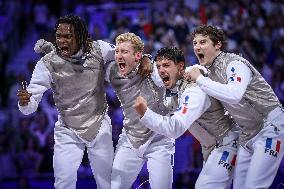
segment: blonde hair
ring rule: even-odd
[[[135,52],[140,52],[142,53],[144,49],[144,44],[140,37],[136,35],[133,33],[128,32],[126,33],[121,34],[116,37],[116,44],[117,44],[129,41],[133,44],[134,52],[137,53]]]

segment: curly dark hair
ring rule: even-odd
[[[155,61],[160,60],[166,59],[169,60],[173,61],[175,64],[179,64],[181,62],[185,63],[185,59],[183,51],[179,49],[176,47],[164,47],[159,50],[158,51],[154,59]],[[185,69],[185,65],[184,63],[184,67]]]
[[[66,23],[72,25],[74,29],[74,32],[76,36],[77,43],[80,49],[82,48],[84,53],[90,53],[92,49],[92,41],[89,34],[87,25],[86,24],[79,16],[73,15],[65,15],[67,16],[60,17],[57,21],[55,25],[55,32],[57,31],[59,24]],[[58,51],[58,48],[56,44],[56,48]]]
[[[208,25],[201,25],[194,29],[194,30],[191,34],[192,38],[196,37],[195,36],[195,35],[200,34],[204,36],[209,36],[213,43],[213,45],[215,45],[219,42],[221,42],[222,45],[221,48],[222,51],[225,47],[226,43],[225,34],[223,30],[218,28],[214,26]]]

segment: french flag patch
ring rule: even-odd
[[[186,96],[185,99],[184,104],[183,102],[182,106],[181,106],[176,110],[178,111],[182,110],[181,111],[182,114],[186,114],[188,110],[187,104],[188,105],[189,96]]]
[[[230,79],[229,77],[230,81],[235,81],[235,80],[241,83],[241,77],[237,76],[236,72],[235,74],[236,69],[233,67],[231,69],[232,74],[231,72],[231,76]]]

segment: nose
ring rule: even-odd
[[[115,52],[115,59],[120,60],[122,59],[122,54],[119,52]]]
[[[194,48],[195,51],[199,51],[200,49],[200,45],[196,44],[195,44],[193,48]]]
[[[60,37],[61,38],[57,38],[57,42],[61,44],[65,42],[64,38]]]
[[[159,75],[160,74],[161,75],[165,73],[165,68],[161,66],[158,68]]]

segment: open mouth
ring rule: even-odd
[[[202,53],[198,53],[197,55],[199,59],[203,59],[204,58],[204,54]]]
[[[161,78],[163,82],[165,85],[166,86],[169,84],[170,78],[169,76],[164,76]]]
[[[124,70],[126,68],[126,64],[121,62],[122,63],[118,63],[120,70]]]
[[[69,53],[69,48],[67,47],[60,47],[60,51],[62,55],[68,55]]]

